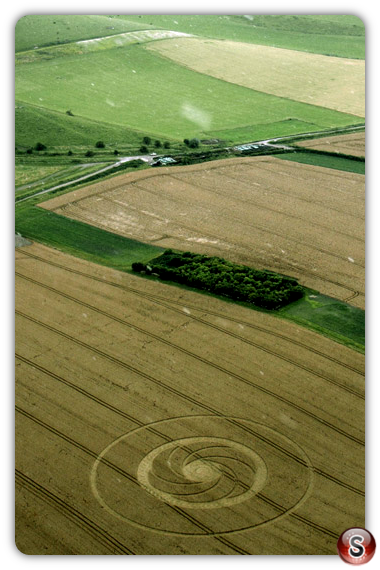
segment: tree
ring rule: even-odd
[[[95,145],[96,148],[105,148],[105,143],[102,141],[97,141]]]
[[[44,143],[39,142],[35,145],[35,150],[40,151],[46,150],[47,147],[43,144]]]
[[[67,110],[66,113],[66,114],[70,116],[74,116],[74,115],[71,110]]]
[[[89,150],[85,153],[86,158],[87,157],[91,157],[94,156],[95,153],[93,151]]]
[[[120,154],[118,153],[120,152],[116,149],[115,149],[113,154],[116,155]]]
[[[139,150],[140,152],[144,154],[149,152],[149,151],[146,145],[142,145]]]
[[[151,143],[151,138],[148,136],[144,136],[143,139],[143,144],[146,145],[150,145]]]
[[[160,140],[155,140],[154,146],[156,147],[154,148],[159,148],[163,145],[162,144]]]
[[[186,146],[188,146],[190,141],[188,140],[190,139],[185,138],[183,141]]]
[[[136,262],[132,263],[132,270],[136,272],[140,272],[145,270],[146,269],[146,265],[143,263],[139,262]]]
[[[198,148],[200,143],[199,139],[195,138],[194,138],[189,141],[188,146],[191,148]]]
[[[170,147],[170,143],[166,141],[163,146],[164,146],[165,149],[169,149]]]

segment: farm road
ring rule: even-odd
[[[245,144],[251,145],[264,146],[270,149],[276,148],[282,150],[294,150],[293,147],[285,145],[286,141],[295,141],[298,137],[306,138],[313,138],[328,134],[331,136],[335,134],[345,134],[363,129],[363,126],[359,125],[359,126],[332,129],[328,131],[316,131],[307,133],[303,133],[299,135],[293,135],[283,136],[265,139],[258,141],[253,141]],[[63,183],[41,191],[18,201],[19,203],[43,194],[81,182],[91,177],[116,167],[128,161],[140,159],[150,164],[162,155],[157,155],[153,156],[149,154],[147,155],[140,155],[123,157],[118,161],[89,174],[77,178],[66,183]],[[235,146],[226,147],[226,150],[231,150],[237,147]],[[84,164],[83,167],[89,166],[89,164]],[[41,181],[38,181],[33,184],[36,184]]]
[[[86,180],[98,174],[105,172],[114,168],[126,162],[139,159],[145,162],[152,163],[155,157],[148,155],[137,155],[122,158],[116,162],[101,168],[100,169],[67,182],[59,184],[26,197],[17,201],[19,203],[23,202],[27,200],[43,194],[51,192],[68,186],[73,185]],[[83,167],[87,167],[91,164],[84,164]],[[33,184],[35,185],[37,184],[42,181],[37,181]]]

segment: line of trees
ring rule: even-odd
[[[304,296],[304,290],[295,279],[268,271],[262,271],[230,262],[218,257],[210,257],[189,252],[175,252],[167,249],[162,255],[145,264],[139,262],[132,264],[132,269],[137,272],[144,271],[149,274],[154,273],[164,280],[170,280],[236,300],[248,302],[265,309],[277,309]]]

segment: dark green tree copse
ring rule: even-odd
[[[218,257],[210,257],[189,252],[175,252],[167,249],[162,255],[149,262],[149,271],[157,274],[161,279],[173,281],[240,301],[244,301],[266,309],[277,309],[302,297],[304,293],[302,288],[295,279],[267,271],[260,271],[246,266],[235,264]],[[131,267],[135,271],[142,271],[147,269],[145,264],[135,264]]]

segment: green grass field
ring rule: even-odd
[[[122,34],[138,31],[167,30],[220,39],[226,39],[353,58],[364,58],[364,26],[356,16],[305,16],[285,15],[281,16],[183,15],[178,16],[162,15],[83,16],[79,15],[27,15],[17,22],[15,31],[16,57],[15,87],[16,101],[16,145],[25,149],[40,141],[50,148],[71,148],[95,144],[98,139],[116,147],[123,144],[126,150],[136,151],[143,135],[179,142],[186,138],[219,138],[229,143],[240,143],[259,139],[358,123],[358,117],[255,91],[192,71],[147,50],[143,45],[122,45],[127,40]],[[92,50],[88,53],[74,42],[96,38],[105,39],[87,44]],[[74,116],[65,115],[70,110]],[[147,36],[143,41],[154,39]]]
[[[102,265],[106,265],[121,270],[129,270],[133,262],[143,259],[146,263],[154,256],[160,255],[164,249],[126,238],[81,222],[64,217],[26,202],[17,206],[15,218],[16,229],[22,236],[56,248],[64,252]]]
[[[260,126],[268,126],[281,122],[282,130],[279,134],[291,134],[295,131],[288,119],[296,120],[306,125],[302,132],[358,123],[358,117],[258,92],[229,83],[189,70],[146,50],[141,46],[133,46],[74,56],[70,56],[16,67],[16,97],[18,101],[63,113],[69,110],[88,121],[97,121],[100,116],[103,122],[115,127],[151,133],[156,136],[180,140],[193,137],[207,138],[210,133],[225,131],[233,142],[240,142],[241,138],[233,138],[235,129]]]
[[[355,157],[351,158],[347,158],[326,153],[320,152],[306,152],[298,151],[294,153],[288,153],[278,154],[277,157],[281,159],[287,160],[329,168],[346,171],[347,172],[352,172],[365,175],[365,161],[355,159]]]
[[[283,308],[279,312],[283,317],[313,329],[335,340],[362,352],[364,352],[365,342],[365,311],[348,304],[326,296],[314,291],[309,290],[303,298]]]
[[[127,17],[122,19],[114,16],[96,15],[87,15],[84,17],[80,15],[28,15],[19,19],[16,25],[15,32],[15,48],[17,52],[53,45],[58,45],[64,43],[113,35],[136,30],[151,28],[151,26],[138,21],[129,21]]]
[[[41,106],[31,105],[17,100],[15,112],[15,143],[17,147],[26,149],[40,141],[44,143],[48,148],[67,149],[78,147],[93,147],[97,141],[101,140],[114,149],[120,146],[137,150],[141,144],[143,136],[152,133],[136,131],[121,125],[107,123],[97,118],[89,119],[79,116],[70,116],[66,114],[67,109],[60,111],[47,109]]]
[[[364,25],[360,19],[355,16],[347,15],[332,16],[328,15],[256,15],[252,16],[234,15],[182,15],[138,15],[119,16],[119,18],[150,26],[159,27],[217,39],[226,39],[298,50],[342,57],[364,59],[365,55]]]

